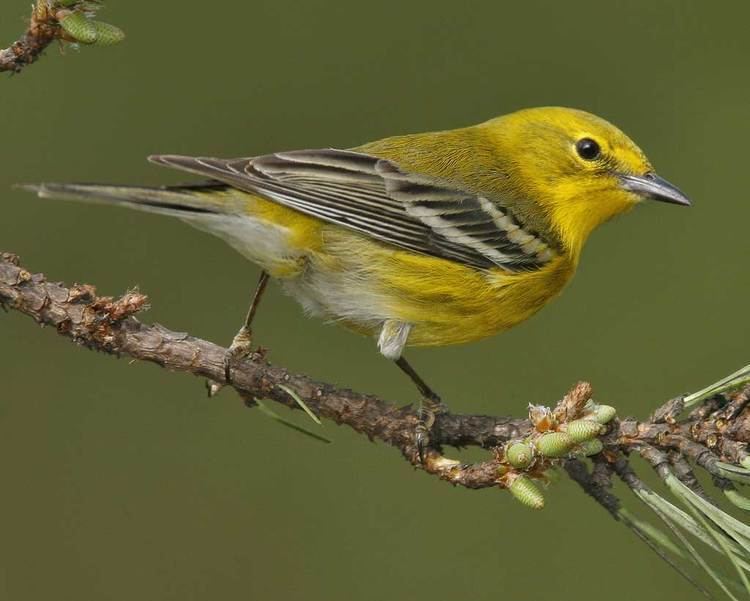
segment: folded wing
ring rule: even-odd
[[[424,175],[403,171],[393,162],[353,151],[330,149],[283,152],[251,158],[229,159],[160,155],[149,157],[153,162],[208,177],[263,197],[325,221],[346,227],[392,245],[422,254],[443,258],[481,269],[500,267],[510,271],[524,271],[537,269],[553,257],[553,252],[540,237],[523,229],[510,212],[497,203]]]

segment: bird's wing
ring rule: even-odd
[[[229,159],[159,155],[149,158],[154,162],[215,179],[242,190],[248,191],[322,220],[360,232],[378,240],[419,253],[447,259],[481,269],[499,266],[512,272],[537,269],[554,255],[551,250],[539,236],[524,230],[508,211],[485,198],[462,190],[428,176],[403,171],[393,162],[353,151],[330,149],[283,152],[251,158]]]

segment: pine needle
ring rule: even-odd
[[[734,489],[724,489],[723,492],[727,499],[735,506],[741,509],[746,511],[750,511],[750,499],[749,499]]]
[[[707,399],[719,394],[733,391],[749,383],[750,383],[750,365],[748,365],[699,391],[686,396],[683,400],[686,409],[698,404]]]
[[[259,399],[255,399],[259,409],[266,415],[279,423],[296,431],[306,435],[320,442],[331,444],[333,441],[323,436],[310,431],[284,418],[279,415]]]
[[[300,407],[317,425],[322,425],[322,422],[304,402],[295,391],[286,386],[282,384],[278,384],[278,387],[285,391]]]

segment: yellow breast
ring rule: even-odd
[[[394,312],[404,321],[414,324],[408,344],[417,346],[454,344],[473,341],[497,334],[529,318],[560,293],[576,268],[568,258],[558,257],[537,271],[512,274],[500,269],[483,272],[448,261],[399,252],[395,260],[397,267],[389,271],[384,283],[390,289]]]

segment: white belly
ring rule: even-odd
[[[389,319],[386,299],[378,290],[378,286],[374,278],[349,251],[335,252],[335,256],[352,257],[352,261],[347,264],[345,257],[339,269],[331,269],[314,255],[302,253],[288,243],[288,229],[247,216],[222,215],[202,215],[182,219],[192,226],[220,237],[246,258],[272,274],[287,273],[288,277],[280,278],[283,290],[298,301],[308,314],[331,320],[345,320],[364,328],[376,330],[384,320]]]

